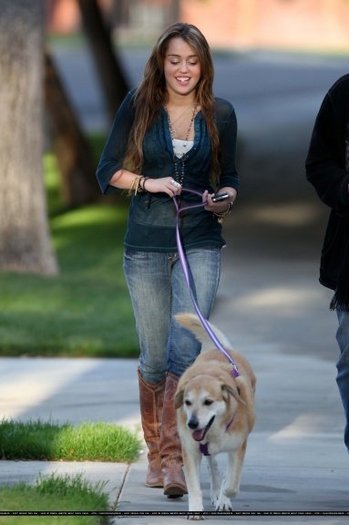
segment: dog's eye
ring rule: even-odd
[[[185,405],[187,406],[191,406],[192,404],[192,402],[188,400],[185,400]]]
[[[208,406],[212,405],[213,401],[209,399],[207,399],[204,401],[204,405],[207,406]]]

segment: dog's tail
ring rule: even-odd
[[[208,350],[213,348],[214,344],[206,330],[203,326],[198,316],[193,313],[183,313],[175,314],[175,319],[182,325],[186,328],[189,329],[202,344],[202,351]],[[219,341],[224,347],[224,348],[231,349],[231,345],[226,336],[222,333],[213,325],[210,322],[209,324],[213,332],[216,336]]]

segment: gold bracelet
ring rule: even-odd
[[[132,195],[133,192],[135,196],[139,192],[140,182],[142,177],[137,175],[138,176],[135,176],[131,184],[131,186],[128,192],[128,195]]]

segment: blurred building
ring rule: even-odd
[[[212,46],[226,48],[256,48],[327,49],[349,49],[349,0],[99,0],[107,21],[118,36],[119,40],[126,42],[152,41],[159,32],[170,23],[179,20],[195,24],[203,31]],[[57,33],[67,33],[76,31],[79,27],[79,13],[77,0],[47,0],[49,29]]]

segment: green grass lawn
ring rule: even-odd
[[[118,203],[100,203],[73,210],[64,210],[58,198],[58,178],[52,166],[52,159],[49,155],[46,160],[46,178],[52,237],[61,273],[56,277],[45,277],[37,275],[0,272],[0,356],[38,356],[137,357],[138,347],[130,301],[122,270],[123,239],[126,225],[127,199],[121,196]]]
[[[46,477],[39,477],[34,485],[20,483],[10,486],[0,486],[0,507],[1,511],[21,512],[25,510],[30,512],[47,511],[55,512],[68,511],[89,511],[95,512],[109,510],[108,496],[104,490],[104,485],[101,483],[93,485],[83,479],[81,475],[73,476],[64,476],[53,475]],[[0,525],[101,525],[108,522],[104,517],[94,516],[53,516],[38,516],[13,515],[9,516],[0,516]]]
[[[8,460],[93,461],[127,463],[131,463],[138,458],[141,448],[141,443],[138,437],[127,429],[115,424],[102,422],[88,422],[77,425],[66,424],[60,425],[49,422],[36,421],[20,422],[9,420],[2,420],[0,424],[0,430],[1,458]]]
[[[60,425],[38,421],[22,422],[3,420],[0,424],[0,433],[1,455],[4,460],[91,461],[131,463],[138,458],[142,444],[137,435],[122,427],[114,424],[101,422],[95,423],[88,422],[77,425],[66,424]],[[28,516],[22,515],[0,516],[0,525],[53,525],[101,525],[107,522],[107,518],[96,514],[100,511],[112,510],[108,495],[104,490],[105,484],[101,482],[93,485],[84,479],[81,473],[74,476],[53,474],[49,476],[39,477],[35,484],[20,483],[0,486],[0,509],[7,512],[70,511],[92,511],[97,515],[89,516],[53,516]]]

